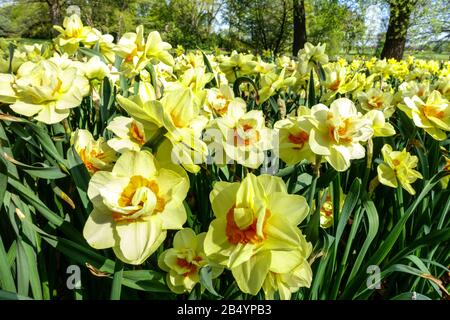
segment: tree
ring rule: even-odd
[[[408,27],[410,23],[410,17],[418,1],[419,0],[388,0],[390,11],[390,15],[388,29],[386,33],[386,38],[383,49],[381,53],[381,58],[394,58],[398,60],[402,59],[406,43]]]
[[[227,0],[226,11],[224,15],[229,25],[230,49],[235,49],[241,47],[251,48],[255,52],[260,53],[264,50],[271,50],[275,55],[284,51],[291,46],[292,33],[289,27],[292,23],[293,15],[292,2],[287,0],[261,0],[257,1],[239,0]]]
[[[304,0],[293,0],[293,27],[294,31],[292,52],[293,56],[296,56],[299,50],[302,49],[307,41],[306,24],[306,20],[305,5]]]

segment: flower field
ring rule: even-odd
[[[448,186],[450,171],[450,61],[421,60],[410,56],[400,61],[361,57],[350,61],[329,59],[325,45],[307,43],[297,56],[262,57],[248,53],[209,53],[172,48],[156,31],[145,33],[142,25],[117,39],[85,24],[74,14],[54,29],[59,33],[52,44],[17,45],[0,40],[0,299],[217,299],[262,300],[383,299],[410,300],[449,299],[450,275],[450,190]]]

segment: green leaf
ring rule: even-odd
[[[377,234],[379,226],[379,221],[377,209],[372,201],[366,198],[363,202],[364,209],[367,215],[368,225],[368,229],[367,236],[359,252],[358,256],[353,266],[352,271],[349,277],[349,282],[353,278],[356,273],[361,271],[360,267],[370,246],[374,239]]]
[[[84,164],[72,146],[67,152],[68,164],[69,170],[72,176],[78,192],[81,202],[83,208],[85,212],[85,218],[92,210],[92,205],[88,197],[87,192],[89,186],[90,176]]]
[[[28,296],[29,292],[30,278],[30,274],[28,268],[28,262],[23,243],[20,239],[17,243],[17,258],[16,262],[17,274],[17,279],[18,283],[17,290],[18,294],[25,296]]]
[[[322,82],[326,80],[326,75],[322,65],[320,62],[315,62],[314,60],[315,70],[318,76],[320,81]]]
[[[5,195],[8,182],[8,178],[7,173],[8,173],[6,164],[0,158],[0,209],[2,207]]]
[[[206,266],[200,269],[200,283],[212,294],[218,297],[222,298],[222,296],[215,291],[212,281],[212,269],[210,266]]]
[[[405,213],[390,232],[368,261],[365,266],[374,265],[380,265],[384,258],[389,254],[400,235],[408,219],[417,208],[421,202],[440,181],[442,177],[446,176],[446,172],[440,172],[431,178],[424,186],[420,194],[416,197],[414,201]],[[350,299],[355,292],[360,288],[366,276],[365,272],[366,268],[363,268],[347,285],[340,299]]]
[[[1,235],[0,238],[0,283],[2,288],[8,291],[16,292],[16,289],[13,277],[11,272],[10,265],[6,251],[3,242]]]
[[[350,215],[353,211],[359,199],[360,190],[361,186],[361,180],[358,178],[353,181],[353,182],[347,195],[339,218],[339,222],[336,231],[336,240],[334,244],[335,252],[335,256],[338,251],[338,246],[345,227],[347,225]],[[336,204],[333,204],[333,208],[334,207]],[[339,204],[337,206],[339,209]]]
[[[247,77],[240,77],[236,79],[233,85],[233,87],[234,95],[237,97],[241,97],[240,89],[240,85],[246,83],[250,84],[253,88],[255,92],[255,100],[256,104],[259,104],[259,96],[258,89],[256,85],[252,79]]]
[[[314,82],[313,71],[311,70],[310,74],[310,78],[308,86],[308,107],[310,108],[316,104],[316,100]]]
[[[82,236],[69,222],[65,221],[58,215],[49,209],[39,198],[39,197],[17,180],[10,177],[8,180],[8,184],[17,191],[21,198],[23,200],[34,207],[37,211],[41,213],[48,221],[59,227],[62,232],[72,239],[77,240],[81,243],[85,242]]]
[[[37,163],[43,166],[33,166],[25,164],[9,156],[7,153],[3,152],[1,155],[4,159],[12,163],[18,167],[32,176],[37,178],[50,179],[52,180],[66,177],[66,174],[61,171],[59,167],[53,166],[49,166],[44,163]]]
[[[393,300],[432,300],[432,299],[425,295],[415,292],[404,292],[390,299]]]
[[[113,279],[110,297],[111,300],[120,300],[121,294],[122,283],[123,275],[123,263],[118,258],[115,263]]]
[[[218,87],[218,82],[216,78],[216,75],[213,70],[209,60],[205,53],[201,50],[200,50],[202,54],[204,63],[206,68],[207,72],[212,73],[214,76],[212,80],[210,82],[212,86],[217,87]]]
[[[0,290],[0,300],[32,300],[31,298],[17,294],[16,293],[3,290]]]
[[[172,293],[165,284],[163,274],[156,271],[150,270],[135,270],[131,271],[123,271],[123,284],[131,288],[144,291],[153,292],[168,293]]]
[[[91,57],[98,56],[101,60],[103,62],[106,64],[108,64],[106,60],[102,54],[100,52],[93,49],[88,48],[84,47],[80,47],[79,50],[81,52],[85,55],[89,57]]]
[[[150,63],[146,66],[146,70],[149,72],[151,80],[152,87],[154,88],[154,89],[156,93],[157,87],[157,77],[153,64]]]

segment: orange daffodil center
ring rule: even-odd
[[[265,234],[264,230],[267,224],[267,220],[270,216],[270,211],[266,209],[266,214],[264,218],[262,234],[258,235],[257,227],[258,219],[254,216],[250,225],[241,227],[236,224],[235,217],[235,210],[244,209],[242,208],[237,208],[234,206],[227,212],[227,216],[226,235],[228,240],[231,244],[236,245],[239,243],[244,244],[250,243],[255,244],[262,242],[265,238]]]
[[[391,145],[385,144],[382,149],[382,153],[384,161],[385,162],[377,166],[378,179],[382,184],[393,188],[397,188],[400,186],[413,195],[416,193],[411,184],[415,182],[418,179],[423,179],[422,175],[418,171],[414,170],[417,166],[418,160],[417,156],[411,156],[405,149],[401,151],[393,151]]]
[[[112,247],[118,258],[125,262],[132,264],[140,264],[154,252],[166,237],[166,231],[172,229],[181,229],[186,219],[186,213],[183,205],[189,186],[188,178],[185,173],[179,174],[180,170],[172,165],[173,170],[161,168],[150,153],[145,151],[125,151],[119,158],[111,171],[96,171],[89,184],[88,195],[93,204],[94,208],[89,217],[84,228],[84,236],[90,245],[99,249]]]
[[[322,104],[311,107],[311,116],[307,117],[312,126],[309,142],[311,149],[315,154],[323,156],[328,163],[338,171],[344,171],[348,169],[350,165],[350,160],[363,158],[365,155],[365,150],[361,143],[365,142],[373,136],[374,132],[371,121],[357,112],[356,108],[351,100],[345,98],[341,98],[334,101],[329,108]]]
[[[302,264],[310,253],[310,245],[305,239],[297,226],[308,214],[308,207],[305,199],[301,196],[287,194],[284,182],[279,178],[267,175],[255,176],[249,173],[241,183],[217,182],[210,196],[211,202],[216,219],[212,222],[206,235],[204,245],[206,255],[210,260],[231,270],[233,275],[242,291],[247,293],[256,294],[262,287],[267,278],[273,273],[287,273],[299,263],[309,270],[309,264]],[[294,260],[288,262],[283,259],[283,252]],[[285,210],[287,205],[290,209],[289,214]],[[254,270],[251,274],[245,270]],[[297,253],[291,256],[292,251]]]
[[[447,139],[447,134],[450,130],[450,106],[448,100],[444,97],[442,97],[440,91],[434,90],[425,101],[424,101],[416,95],[411,98],[406,96],[404,99],[405,104],[399,104],[398,107],[410,118],[411,118],[416,126],[422,128],[431,136],[435,139],[441,141]]]
[[[190,292],[200,280],[199,273],[201,268],[206,267],[211,267],[211,277],[216,278],[222,273],[223,268],[212,263],[205,255],[203,245],[205,233],[196,234],[191,228],[185,228],[176,233],[173,240],[173,247],[166,250],[158,257],[158,264],[161,269],[167,272],[166,282],[171,290],[176,293]]]

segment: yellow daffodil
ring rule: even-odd
[[[229,112],[233,112],[233,110],[241,110],[245,112],[246,104],[244,100],[240,98],[236,98],[231,88],[227,85],[221,85],[219,89],[213,88],[207,90],[205,105],[204,109],[206,113],[211,114],[211,116],[223,116]]]
[[[401,151],[393,151],[391,145],[385,144],[381,151],[385,162],[377,166],[378,180],[385,185],[394,188],[402,187],[412,195],[414,195],[415,191],[411,185],[413,183],[418,179],[423,179],[422,175],[417,171],[413,169],[417,167],[418,160],[417,156],[411,156],[405,149]]]
[[[381,110],[386,118],[390,118],[395,111],[394,107],[391,103],[393,99],[392,93],[384,92],[377,88],[371,88],[366,92],[362,92],[358,94],[358,99],[363,110],[368,111],[375,110]]]
[[[98,48],[101,54],[106,58],[107,62],[111,63],[112,65],[115,61],[114,45],[114,38],[112,35],[108,34],[103,34],[98,30],[94,28],[92,28],[92,32],[96,35],[96,41],[94,42],[85,42],[86,47],[91,48],[98,45]]]
[[[396,133],[394,128],[390,123],[386,121],[385,116],[382,111],[376,110],[371,110],[364,115],[363,118],[367,119],[370,121],[373,131],[373,137],[385,137],[392,136]]]
[[[190,172],[198,172],[200,168],[198,164],[205,162],[208,151],[206,144],[200,139],[202,132],[208,121],[207,118],[199,114],[200,110],[198,106],[194,103],[194,98],[190,89],[180,88],[180,89],[169,92],[160,100],[150,100],[152,96],[125,98],[119,95],[117,99],[120,105],[134,118],[142,122],[146,127],[146,123],[152,123],[152,127],[164,127],[166,131],[165,135],[170,141],[170,145],[164,143],[164,151],[169,153],[167,156]]]
[[[285,77],[285,68],[279,74],[272,72],[267,73],[267,74],[262,76],[260,82],[261,88],[259,91],[259,103],[262,103],[268,100],[272,96],[277,93],[277,91],[284,89],[292,85],[296,82],[296,77]]]
[[[159,167],[151,153],[144,151],[127,151],[118,159],[111,172],[105,171],[99,171],[94,174],[89,182],[88,195],[94,207],[84,227],[83,234],[88,243],[93,247],[97,249],[113,248],[114,252],[119,259],[130,264],[141,264],[159,247],[166,237],[166,230],[175,229],[181,229],[186,220],[186,213],[183,205],[183,201],[189,188],[189,182],[187,178],[174,171]]]
[[[170,82],[166,84],[164,90],[168,93],[185,89],[189,89],[192,93],[195,103],[198,107],[203,106],[205,101],[207,92],[204,88],[206,84],[210,82],[214,76],[212,73],[208,73],[204,67],[198,67],[196,68],[190,68],[186,70],[183,74],[178,80],[174,82]]]
[[[320,42],[316,47],[312,44],[307,42],[303,48],[298,53],[298,69],[300,74],[305,74],[309,75],[310,71],[319,63],[323,65],[328,63],[328,56],[329,55],[325,54],[326,44],[321,45]]]
[[[105,140],[101,137],[97,140],[94,139],[91,133],[87,130],[81,129],[77,129],[73,134],[71,138],[71,143],[90,174],[93,174],[98,171],[109,171],[113,166],[113,164],[117,159],[115,151],[108,146]]]
[[[58,65],[54,61],[48,60],[44,60],[38,63],[26,62],[20,67],[15,77],[8,75],[0,75],[2,81],[0,83],[0,102],[8,103],[13,111],[24,116],[31,117],[39,121],[49,124],[57,123],[69,116],[71,109],[79,106],[84,96],[88,95],[90,89],[88,80],[79,74],[76,68],[71,66],[64,68]]]
[[[307,259],[312,250],[312,245],[310,243],[301,250],[286,252],[278,251],[272,251],[272,259],[283,260],[283,265],[279,265],[269,268],[269,271],[262,287],[264,291],[266,300],[273,300],[275,297],[275,293],[278,292],[281,300],[291,300],[291,294],[297,291],[302,287],[310,287],[312,280],[312,271]]]
[[[441,141],[446,139],[447,135],[446,131],[450,131],[450,108],[448,100],[442,97],[440,93],[435,90],[430,95],[425,102],[415,95],[412,99],[407,97],[404,99],[405,105],[397,105],[401,110],[405,112],[408,117],[413,120],[416,126],[422,128],[431,136],[435,139]]]
[[[299,107],[299,113],[300,113],[298,117],[290,117],[276,122],[274,126],[278,134],[278,148],[274,151],[278,151],[280,157],[286,164],[291,165],[298,163],[305,160],[311,163],[315,162],[315,155],[311,150],[309,144],[309,137],[312,126],[311,124],[305,116],[310,115],[310,109],[305,107]]]
[[[334,221],[333,208],[333,202],[331,197],[331,193],[329,187],[322,191],[324,192],[320,192],[320,199],[322,203],[320,210],[320,226],[324,229],[328,228],[332,226]],[[339,214],[341,211],[345,200],[345,196],[341,188],[340,191],[340,195]]]
[[[60,34],[56,39],[57,44],[61,47],[62,50],[70,55],[77,51],[80,43],[85,42],[91,43],[97,41],[98,39],[97,35],[93,32],[91,27],[84,26],[79,16],[74,14],[69,17],[65,17],[63,23],[63,27],[57,26],[53,26]]]
[[[261,75],[266,75],[273,71],[275,69],[275,65],[273,63],[269,63],[262,60],[260,56],[257,56],[257,58],[255,68],[255,72],[259,73]]]
[[[122,72],[128,77],[132,77],[138,74],[151,62],[155,64],[160,61],[166,64],[171,65],[175,64],[173,58],[167,50],[171,48],[170,44],[162,41],[158,32],[154,31],[149,34],[146,41],[144,38],[144,27],[141,25],[136,28],[136,33],[130,32],[124,34],[119,41],[114,50],[117,55],[123,59],[121,67]]]
[[[225,74],[228,81],[233,82],[236,78],[254,73],[257,64],[254,60],[253,62],[254,56],[250,54],[243,55],[239,53],[233,52],[230,57],[226,59],[220,63],[220,67],[221,71]]]
[[[111,139],[107,142],[109,146],[117,152],[122,153],[127,150],[139,151],[143,145],[147,142],[152,133],[147,131],[143,124],[138,121],[128,117],[119,116],[115,118],[108,124],[107,129],[113,132],[117,137]]]
[[[357,111],[352,101],[346,98],[341,98],[334,101],[329,108],[322,104],[319,104],[312,107],[310,121],[313,127],[310,133],[309,140],[309,144],[311,149],[315,154],[323,156],[328,163],[337,171],[346,171],[350,166],[350,160],[355,159],[362,159],[365,155],[365,150],[361,143],[366,141],[373,136],[373,130],[370,121],[364,118]]]
[[[92,56],[87,63],[83,64],[81,68],[83,69],[85,75],[89,80],[93,80],[100,81],[109,76],[110,72],[110,70],[108,66],[97,56]]]
[[[148,58],[155,64],[160,61],[167,65],[173,66],[174,60],[171,54],[167,51],[173,47],[169,43],[162,41],[160,34],[156,31],[152,31],[149,35],[146,42],[145,51],[146,57]]]
[[[325,81],[323,81],[323,85],[327,91],[322,98],[323,101],[330,101],[335,95],[340,94],[344,94],[352,91],[356,89],[358,85],[358,83],[354,77],[350,79],[347,76],[347,67],[342,67],[338,64],[329,64],[324,67],[325,75]]]
[[[305,239],[297,225],[308,215],[309,209],[305,199],[298,195],[289,195],[286,190],[286,186],[281,178],[267,175],[256,176],[252,174],[248,174],[241,183],[216,182],[210,196],[211,205],[216,219],[211,222],[204,243],[205,252],[211,260],[230,269],[241,291],[255,295],[261,288],[270,270],[274,271],[285,270],[286,260],[283,254],[295,251],[301,252],[302,257],[306,258],[310,251],[310,245]],[[289,212],[285,210],[289,207]]]
[[[124,75],[131,78],[136,75],[146,67],[149,61],[145,53],[145,48],[144,29],[142,25],[141,25],[136,28],[136,33],[128,32],[123,35],[114,49],[115,54],[123,59],[120,69]]]
[[[450,75],[446,75],[448,76],[440,78],[439,79],[436,84],[436,90],[440,92],[442,96],[443,96],[448,100],[450,100]]]
[[[228,158],[234,160],[238,163],[250,168],[257,168],[264,162],[265,151],[271,148],[272,144],[272,131],[266,127],[264,117],[262,111],[258,110],[253,110],[246,113],[241,109],[237,109],[232,112],[228,113],[224,116],[215,120],[215,124],[219,129],[222,134],[222,141],[225,153]]]
[[[450,175],[448,175],[441,179],[441,184],[443,189],[447,188],[448,184],[450,180]],[[450,172],[450,158],[444,156],[445,163],[443,168],[443,172],[444,171]]]
[[[158,258],[158,264],[161,269],[167,272],[166,283],[172,291],[179,294],[192,291],[194,287],[200,280],[199,272],[201,268],[210,265],[203,248],[203,244],[206,233],[195,234],[193,230],[189,228],[185,228],[176,233],[173,240],[173,248],[164,251]],[[223,267],[217,266],[211,266],[212,272],[211,279],[217,278],[223,272]]]

